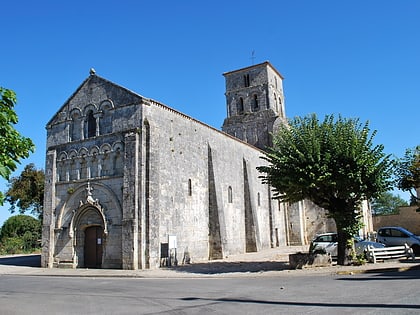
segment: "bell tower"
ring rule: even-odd
[[[223,131],[263,150],[272,145],[272,138],[271,134],[280,123],[284,123],[286,119],[284,106],[283,81],[282,75],[267,61],[262,63],[237,70],[224,73],[226,84],[227,117],[224,121],[222,128]]]

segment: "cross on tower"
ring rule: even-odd
[[[252,65],[254,65],[255,57],[255,50],[253,50],[251,54],[251,58],[250,58],[252,61]]]

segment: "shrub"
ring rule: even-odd
[[[8,238],[3,238],[0,244],[0,254],[13,254],[22,253],[24,248],[24,241],[22,238],[18,237],[12,237]]]
[[[41,231],[41,222],[31,216],[25,215],[17,215],[11,217],[4,222],[0,232],[0,252],[9,254],[13,254],[25,252],[30,252],[40,247]]]

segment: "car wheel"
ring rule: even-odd
[[[411,247],[413,251],[413,252],[415,255],[416,256],[420,256],[420,246],[416,244],[415,244]]]

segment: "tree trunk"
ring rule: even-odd
[[[349,247],[348,244],[352,244],[354,234],[356,234],[360,224],[359,205],[355,202],[350,201],[341,199],[336,199],[334,204],[331,204],[331,206],[328,210],[331,216],[334,220],[336,224],[337,230],[338,245],[337,246],[337,265],[348,265],[352,261],[351,254],[352,246]]]
[[[347,245],[349,239],[351,239],[351,235],[350,237],[342,228],[337,226],[338,248],[337,246],[338,251],[337,264],[340,265],[348,265],[350,261],[349,258],[350,250]]]

